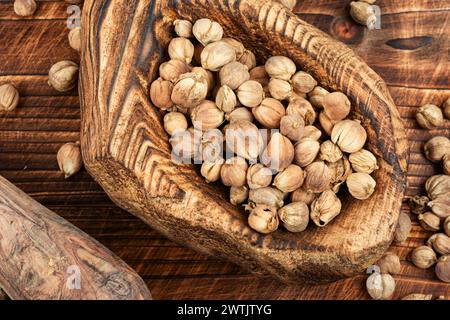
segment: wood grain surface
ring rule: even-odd
[[[125,300],[134,300],[151,299],[151,295],[146,285],[136,272],[123,261],[94,239],[68,222],[60,216],[40,204],[1,176],[0,177],[0,284],[5,293],[14,300]]]
[[[79,136],[80,116],[76,91],[59,94],[46,85],[46,74],[52,63],[62,59],[77,60],[77,54],[69,48],[67,41],[66,3],[57,1],[41,1],[36,17],[24,19],[16,17],[9,2],[0,2],[0,34],[7,35],[0,43],[0,82],[11,81],[17,85],[23,96],[16,112],[0,117],[0,173],[37,199],[101,242],[131,265],[146,281],[155,299],[197,298],[228,299],[363,299],[369,298],[363,289],[366,276],[362,275],[327,285],[311,286],[288,286],[269,278],[258,278],[232,264],[203,255],[177,245],[157,233],[135,218],[114,206],[98,185],[84,171],[66,182],[58,172],[55,157],[58,147],[64,142],[77,140]],[[345,41],[377,72],[385,79],[406,125],[410,148],[410,158],[407,195],[417,194],[423,191],[423,184],[427,176],[439,172],[440,168],[428,162],[420,152],[425,140],[436,134],[450,135],[450,125],[431,131],[420,130],[414,120],[414,112],[418,105],[427,102],[439,104],[450,95],[448,52],[450,7],[448,1],[377,1],[382,11],[382,29],[369,32],[349,21],[346,13],[348,1],[310,1],[299,1],[296,12],[303,19],[335,37]],[[398,284],[395,298],[414,292],[432,293],[436,295],[448,294],[450,287],[438,281],[431,270],[419,270],[406,261],[406,256],[411,249],[423,243],[430,233],[423,231],[413,216],[413,231],[410,238],[403,244],[391,247],[402,258],[402,272],[396,279]],[[409,213],[407,205],[401,209]]]

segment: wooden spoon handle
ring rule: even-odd
[[[56,214],[34,200],[5,179],[0,176],[0,286],[11,299],[151,299],[151,294],[143,281],[135,271],[130,268],[127,264],[97,241]]]

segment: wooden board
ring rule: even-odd
[[[0,82],[11,81],[17,84],[24,97],[17,112],[0,117],[0,173],[37,199],[97,239],[135,268],[147,283],[155,299],[193,298],[228,299],[349,299],[369,298],[363,289],[365,275],[322,286],[287,286],[268,278],[256,278],[232,264],[199,254],[170,242],[135,218],[114,206],[96,183],[84,172],[66,181],[58,174],[55,156],[58,147],[64,142],[79,139],[79,107],[75,91],[63,94],[58,93],[47,86],[45,76],[52,63],[62,59],[77,59],[77,54],[67,46],[66,6],[64,2],[44,1],[33,19],[19,19],[13,13],[11,3],[0,3],[0,34],[5,37],[0,43]],[[359,36],[352,38],[351,45],[386,81],[404,119],[411,149],[407,194],[419,194],[426,176],[439,172],[439,168],[430,164],[420,152],[425,140],[435,134],[450,135],[450,126],[447,121],[445,128],[429,132],[419,129],[414,120],[414,110],[420,104],[426,102],[440,103],[450,95],[448,52],[449,47],[449,30],[450,1],[385,1],[378,2],[383,13],[381,30],[368,31],[356,27]],[[450,286],[437,281],[431,270],[418,270],[405,260],[407,253],[416,246],[422,244],[429,233],[422,230],[415,219],[413,233],[406,243],[392,248],[402,258],[402,274],[396,277],[398,286],[395,298],[413,292],[432,293],[436,295],[449,294]],[[345,16],[344,8],[349,1],[310,1],[300,1],[296,11],[300,17],[331,34],[342,36],[336,26],[335,16]],[[405,205],[402,210],[409,211]]]

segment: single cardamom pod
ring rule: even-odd
[[[279,221],[276,208],[263,204],[259,204],[254,207],[250,212],[248,219],[249,226],[254,230],[261,233],[266,234],[273,232],[277,229],[279,225]]]
[[[435,232],[440,230],[441,218],[436,215],[430,212],[425,212],[427,213],[421,214],[418,217],[419,222],[424,229],[428,231],[431,231]]]
[[[432,212],[436,215],[441,218],[445,218],[449,216],[450,216],[450,194],[446,194],[446,195],[439,196],[428,203],[429,208],[430,207]]]
[[[429,268],[434,265],[437,261],[437,257],[435,252],[428,246],[421,246],[416,248],[411,252],[410,257],[411,262],[417,267],[422,269],[426,269]]]
[[[394,235],[394,240],[398,243],[404,242],[409,237],[412,226],[411,220],[408,214],[404,213],[400,213],[398,222]]]
[[[62,146],[59,150],[57,154],[57,161],[60,169],[66,179],[77,173],[81,168],[83,163],[82,158],[80,147],[80,142],[74,143],[67,143]]]
[[[445,232],[449,237],[450,235],[450,216],[446,218],[443,224],[443,228]]]
[[[374,29],[376,24],[377,18],[373,9],[371,5],[365,2],[359,1],[355,1],[350,3],[350,14],[355,21],[361,24],[367,26],[368,30]]]
[[[396,285],[394,279],[391,275],[387,274],[381,274],[376,272],[369,276],[366,282],[366,287],[369,294],[373,299],[378,300],[385,300],[391,298],[395,290]]]
[[[269,187],[265,187],[257,189],[253,189],[249,191],[249,202],[252,202],[256,204],[264,204],[273,207],[277,208],[281,208],[284,203],[283,198],[284,200],[284,195],[282,191],[278,190],[277,188]]]
[[[399,274],[401,269],[401,265],[399,257],[394,253],[388,253],[384,256],[376,263],[380,268],[381,273],[395,274]]]
[[[436,265],[435,270],[436,275],[441,281],[445,282],[450,283],[450,255],[446,255],[441,257]]]
[[[305,203],[299,202],[292,202],[278,210],[278,215],[282,222],[285,228],[291,232],[300,232],[305,230],[309,222],[309,211],[308,207]]]
[[[441,255],[450,255],[450,237],[443,233],[437,233],[430,237],[427,242],[427,245],[431,245],[434,250]]]

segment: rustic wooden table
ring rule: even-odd
[[[58,171],[55,154],[62,143],[79,139],[80,114],[77,91],[60,94],[47,86],[47,72],[52,64],[63,59],[78,60],[77,54],[68,46],[66,21],[69,15],[66,11],[68,4],[62,1],[39,1],[39,8],[32,18],[20,18],[14,14],[11,1],[1,1],[0,9],[0,83],[13,82],[21,92],[20,107],[14,112],[0,116],[0,173],[36,199],[97,239],[121,257],[139,273],[146,282],[156,299],[368,299],[364,287],[365,275],[321,286],[287,286],[269,278],[257,278],[235,265],[200,254],[171,242],[113,204],[102,190],[85,171],[65,181]],[[440,172],[440,168],[427,161],[421,151],[424,141],[437,134],[450,136],[450,121],[446,122],[445,128],[429,131],[419,129],[413,117],[417,106],[426,103],[440,104],[450,96],[450,0],[377,0],[382,13],[380,30],[368,31],[348,21],[348,0],[301,0],[296,9],[300,17],[347,43],[373,67],[385,80],[405,122],[410,143],[409,187],[407,195],[419,194],[427,176]],[[410,238],[403,244],[391,247],[402,259],[401,275],[395,276],[398,286],[394,299],[413,292],[431,293],[435,295],[450,295],[450,285],[438,281],[431,270],[419,270],[406,261],[406,256],[411,249],[423,243],[430,234],[422,229],[413,216],[413,230]],[[409,212],[406,205],[402,211]]]

